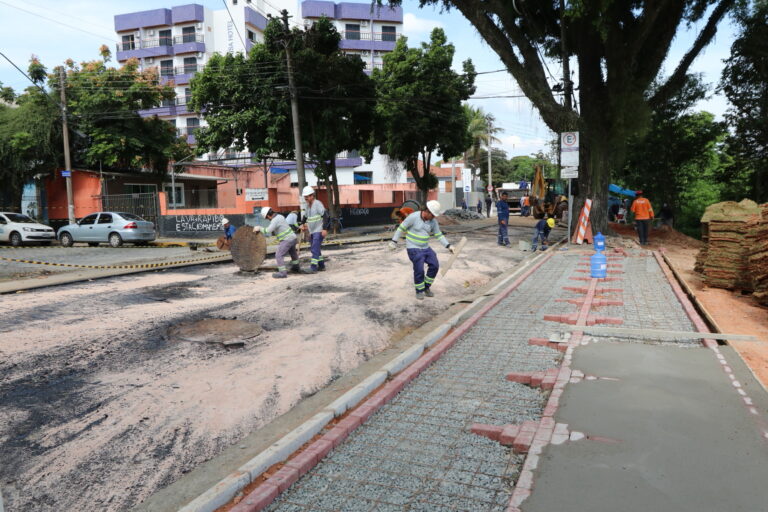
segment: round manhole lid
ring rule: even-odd
[[[168,330],[169,340],[178,342],[183,341],[190,342],[219,344],[230,347],[235,346],[243,346],[248,341],[258,336],[263,331],[260,326],[251,322],[234,319],[222,319],[210,318],[191,322],[187,322],[171,326]]]

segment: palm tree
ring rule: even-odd
[[[495,142],[501,142],[494,134],[501,132],[501,128],[495,126],[495,117],[491,114],[486,112],[480,107],[474,107],[468,104],[463,104],[464,110],[469,121],[468,128],[468,133],[472,142],[471,146],[465,151],[464,158],[466,164],[470,166],[473,176],[477,178],[476,172],[481,166],[483,162],[480,162],[481,150],[483,146],[490,152],[490,145]]]

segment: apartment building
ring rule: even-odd
[[[226,8],[214,10],[197,3],[116,15],[113,23],[118,37],[116,60],[121,63],[136,57],[143,69],[157,67],[162,82],[173,83],[177,97],[153,108],[139,112],[144,116],[156,115],[172,124],[191,145],[195,143],[195,130],[206,123],[197,113],[187,111],[187,103],[191,95],[190,82],[195,73],[203,68],[211,55],[248,51],[256,43],[262,41],[268,15],[278,16],[282,9],[288,10],[293,26],[307,27],[324,15],[333,21],[342,38],[341,47],[346,53],[358,55],[365,61],[368,72],[382,65],[382,56],[393,49],[398,38],[402,37],[403,12],[401,7],[372,7],[369,2],[360,3],[307,0],[226,0]],[[377,155],[370,164],[365,164],[355,151],[338,155],[337,165],[340,184],[405,183],[404,173],[397,174],[383,157]],[[203,159],[213,160],[242,158],[249,155],[226,150],[216,154],[206,155]],[[307,172],[307,180],[313,185],[317,182],[310,168]]]

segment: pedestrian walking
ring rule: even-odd
[[[673,227],[674,218],[674,214],[672,208],[665,202],[660,210],[659,215],[661,222],[661,224],[666,226]]]
[[[290,255],[291,259],[290,263],[292,272],[299,272],[300,270],[298,253],[297,248],[297,236],[287,221],[285,217],[272,211],[270,207],[264,207],[260,210],[263,217],[271,222],[264,230],[265,237],[274,234],[279,242],[275,253],[275,257],[277,265],[277,272],[272,274],[272,278],[287,278],[287,269],[284,259],[286,255]],[[256,226],[252,229],[255,233],[261,231],[261,226]]]
[[[317,200],[315,196],[315,191],[311,186],[307,186],[301,191],[307,204],[307,209],[306,216],[302,225],[302,229],[309,233],[311,258],[311,264],[308,273],[315,273],[318,271],[325,271],[325,263],[321,251],[322,243],[330,226],[330,218],[321,201]]]
[[[502,192],[501,197],[497,204],[498,234],[498,245],[510,247],[510,242],[508,236],[508,227],[510,211],[509,206],[507,202],[508,194],[507,192]]]
[[[493,203],[493,201],[490,195],[490,193],[486,198],[485,200],[487,213],[487,218],[491,217],[490,216],[491,211],[491,207]]]
[[[440,212],[441,207],[439,201],[427,201],[426,207],[419,211],[413,213],[406,218],[395,231],[392,239],[388,244],[391,250],[396,250],[398,246],[398,240],[404,233],[406,240],[406,247],[409,258],[413,266],[413,276],[416,293],[416,299],[421,300],[425,297],[433,297],[434,293],[430,290],[439,269],[439,263],[436,253],[429,246],[430,237],[436,238],[446,249],[453,253],[454,249],[440,230],[439,224],[435,218]],[[424,270],[425,264],[427,266],[426,275]]]
[[[548,239],[551,229],[555,226],[556,222],[552,214],[548,214],[546,219],[541,219],[536,223],[534,234],[532,241],[532,251],[534,252],[537,250],[538,242],[541,241],[541,249],[542,251],[547,249]]]
[[[477,208],[477,212],[481,214],[482,214],[482,199],[478,199]]]
[[[654,217],[654,214],[652,206],[649,200],[643,196],[643,190],[639,190],[635,192],[636,194],[636,198],[631,207],[631,211],[634,215],[635,224],[638,234],[640,245],[648,245],[648,235],[650,223]]]

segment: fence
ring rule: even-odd
[[[102,195],[101,198],[103,211],[123,212],[132,213],[139,216],[148,221],[153,222],[157,227],[159,211],[157,197],[157,193],[138,193],[134,194],[122,194]]]

